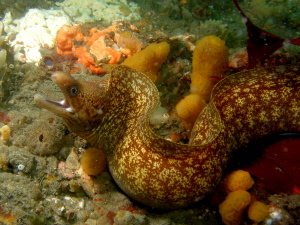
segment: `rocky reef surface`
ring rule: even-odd
[[[78,7],[78,1],[17,1],[12,2],[3,0],[0,4],[0,34],[4,39],[0,46],[7,54],[0,72],[0,126],[9,125],[11,132],[8,138],[2,137],[0,147],[0,224],[84,224],[88,225],[103,224],[148,224],[165,225],[222,224],[214,196],[183,210],[167,211],[152,209],[130,199],[116,185],[107,169],[98,176],[89,176],[83,171],[80,160],[85,150],[90,147],[87,142],[71,133],[60,118],[36,105],[33,100],[34,94],[39,93],[53,99],[61,100],[63,96],[59,89],[49,78],[56,69],[71,73],[78,78],[92,80],[104,75],[95,75],[76,60],[73,56],[56,54],[55,35],[60,27],[54,28],[45,22],[50,14],[50,10],[68,25],[78,25],[84,35],[88,37],[90,28],[102,30],[108,27],[117,19],[122,31],[131,31],[139,38],[131,45],[147,45],[154,42],[169,41],[171,48],[169,55],[159,72],[159,78],[156,83],[161,96],[161,107],[151,119],[151,124],[154,131],[167,139],[185,142],[187,135],[178,118],[172,116],[172,110],[176,104],[189,90],[192,55],[197,40],[208,35],[214,35],[224,40],[229,49],[230,63],[243,58],[238,54],[246,45],[246,29],[239,14],[231,1],[221,1],[217,2],[190,0],[145,1],[141,0],[131,1],[105,1],[107,5],[111,5],[115,11],[106,11],[112,14],[119,10],[120,17],[107,15],[98,16],[94,13],[73,15],[71,6]],[[298,0],[281,0],[245,0],[240,2],[241,6],[256,24],[277,35],[281,35],[283,29],[287,38],[296,38],[298,34],[300,9]],[[298,194],[283,194],[273,195],[261,193],[271,210],[268,220],[276,224],[300,224],[299,217],[300,200]],[[269,63],[293,63],[299,61],[299,47],[288,45],[272,56]],[[34,9],[43,17],[42,25],[29,19],[28,13]],[[28,35],[31,29],[43,29],[51,40],[46,42],[39,33]],[[119,31],[112,35],[126,39],[126,34]],[[50,27],[57,30],[51,35]],[[272,217],[272,213],[281,216],[280,218]],[[229,73],[242,68],[232,68]],[[245,219],[244,224],[251,224],[249,220]],[[122,55],[120,62],[127,57]],[[113,37],[109,42],[116,41]]]

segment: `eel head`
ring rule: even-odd
[[[34,101],[40,106],[63,118],[63,119],[70,129],[70,130],[78,135],[83,136],[90,134],[92,130],[96,128],[99,121],[105,109],[107,98],[108,79],[105,77],[99,80],[89,82],[75,79],[69,74],[62,72],[56,72],[51,77],[52,81],[60,88],[65,98],[60,101],[54,101],[46,98],[37,93],[34,97]]]

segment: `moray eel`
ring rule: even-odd
[[[280,66],[275,68],[249,70],[231,75],[220,81],[213,90],[211,101],[199,116],[193,128],[189,144],[185,145],[168,141],[154,134],[149,126],[149,116],[159,103],[159,94],[154,84],[142,73],[130,67],[119,65],[111,73],[98,81],[89,82],[74,79],[71,75],[61,72],[54,73],[51,78],[59,87],[65,96],[65,100],[58,102],[47,99],[36,93],[34,100],[40,106],[63,118],[70,130],[86,140],[92,145],[105,151],[110,172],[118,186],[128,195],[138,201],[151,207],[165,209],[175,209],[185,207],[200,200],[215,189],[220,182],[230,156],[234,150],[256,139],[269,134],[284,132],[300,132],[300,72],[299,65]]]

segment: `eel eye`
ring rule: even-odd
[[[68,93],[69,91],[70,96],[74,96],[72,97],[76,96],[77,96],[77,95],[79,91],[79,90],[78,86],[74,85],[75,86],[72,86],[68,88]]]

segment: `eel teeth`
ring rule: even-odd
[[[44,100],[52,104],[60,107],[65,109],[70,108],[70,105],[66,99],[60,101],[56,101],[47,99]]]
[[[61,108],[62,108],[71,113],[74,113],[74,111],[67,100],[65,99],[64,99],[60,101],[55,101],[47,99],[44,99],[48,102]]]

